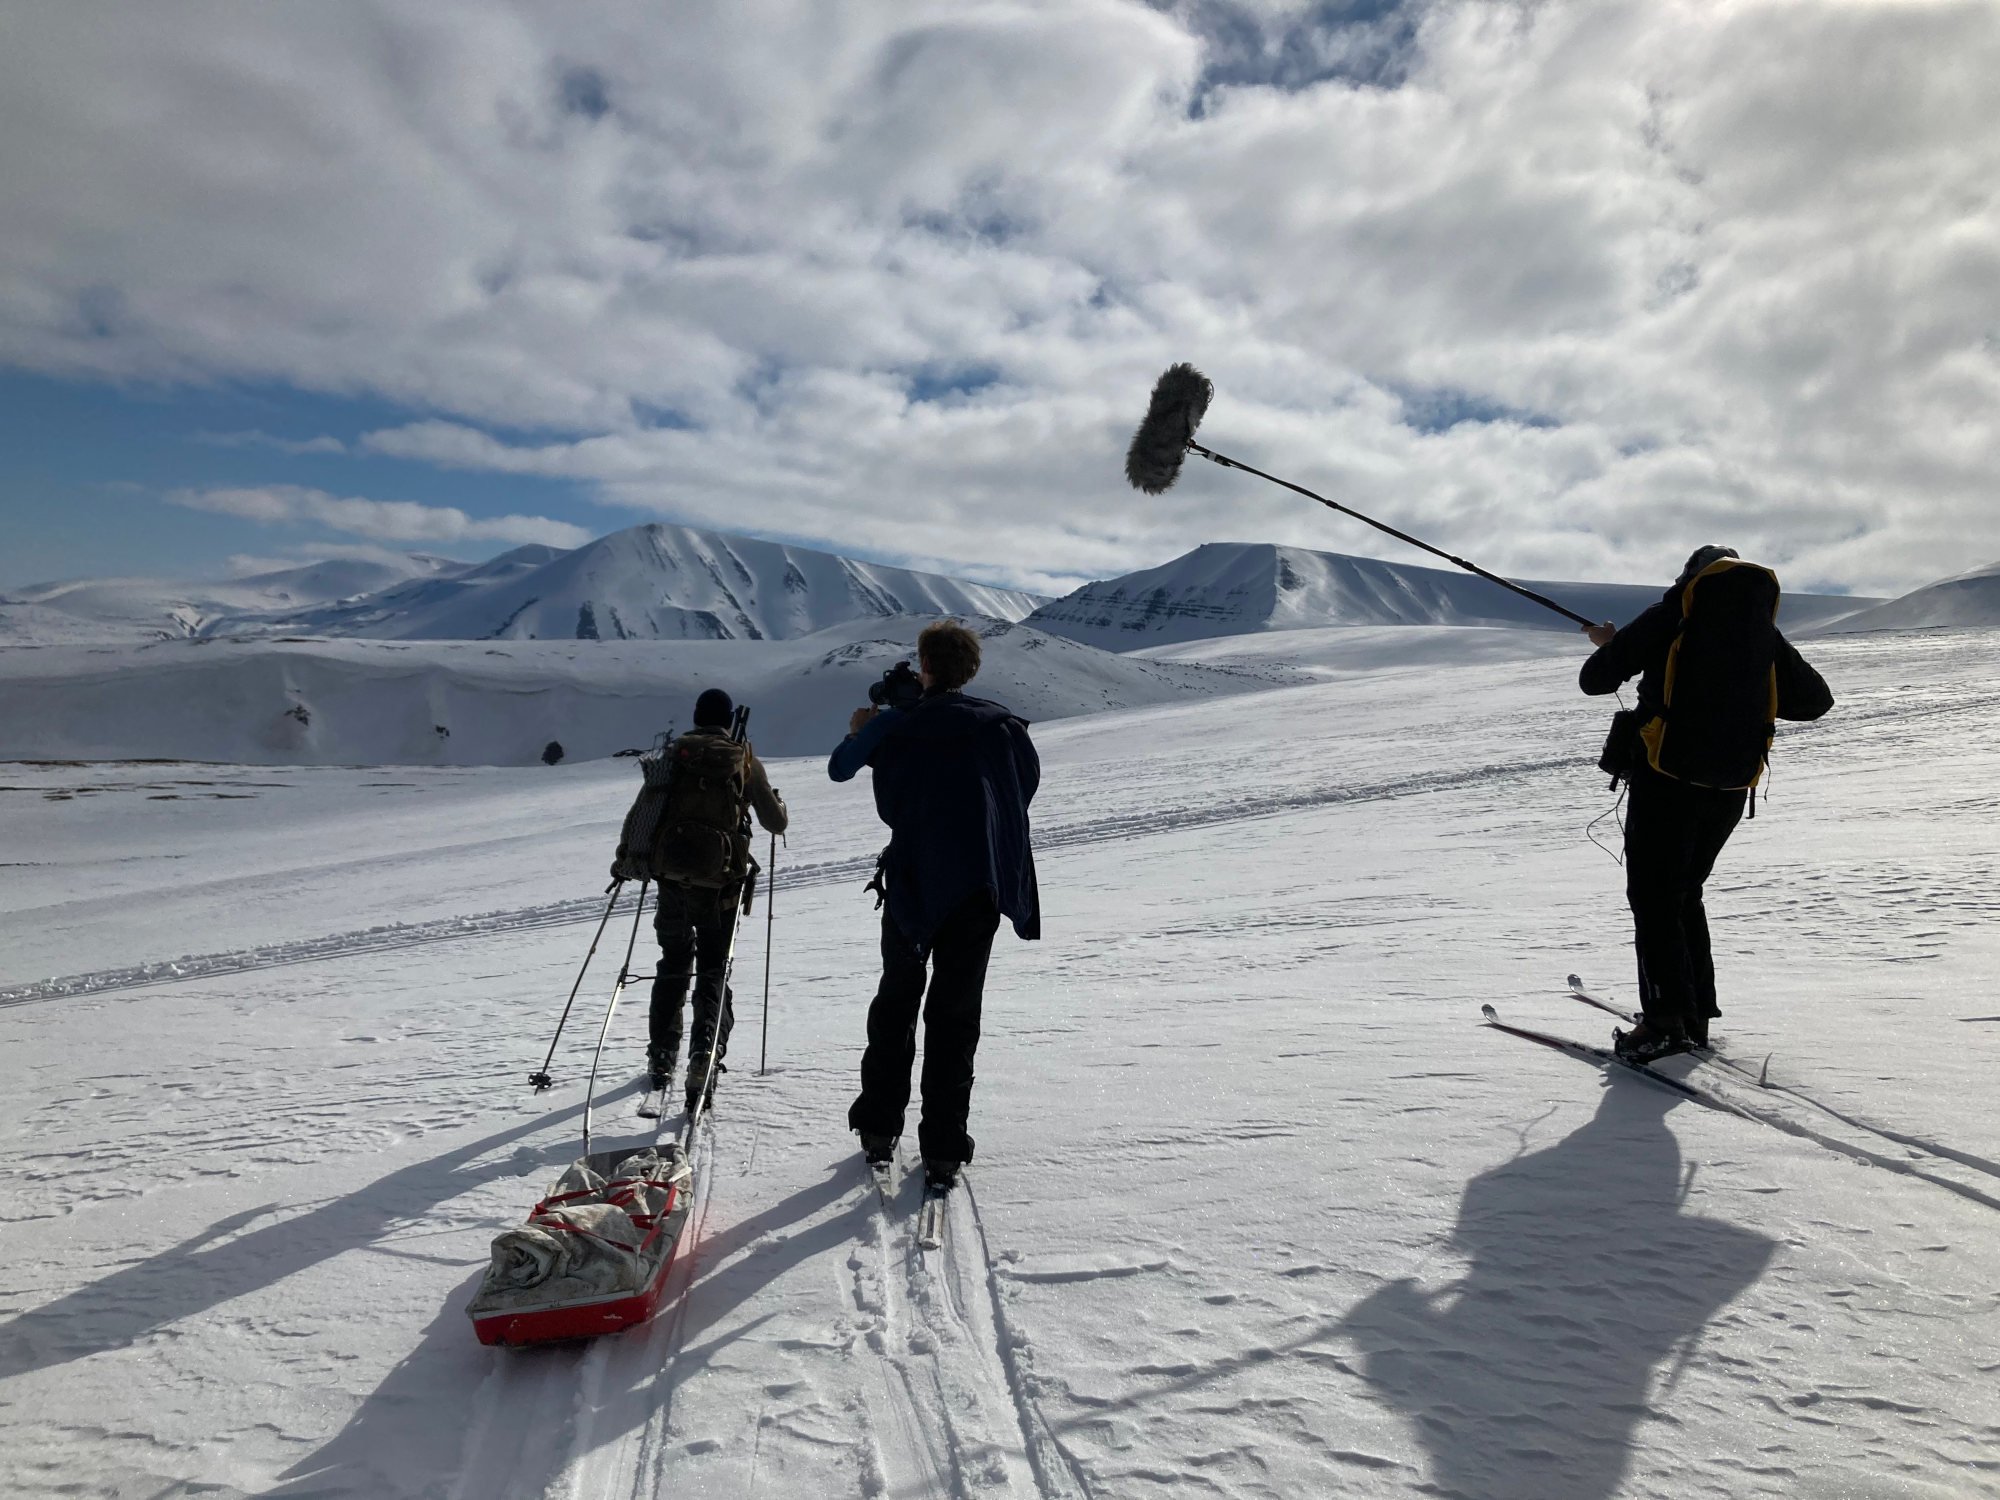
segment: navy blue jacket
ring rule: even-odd
[[[957,692],[930,694],[909,710],[884,710],[836,749],[828,765],[834,781],[848,781],[864,763],[872,767],[877,813],[892,831],[886,866],[889,915],[917,949],[926,951],[941,922],[968,897],[985,888],[1023,940],[1040,937],[1040,912],[1027,809],[1039,785],[1040,762],[1023,721],[1000,705]]]

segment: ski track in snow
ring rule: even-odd
[[[0,1006],[13,1006],[412,948],[437,943],[511,934],[596,920],[604,912],[604,896],[417,924],[385,926],[245,950],[187,956],[0,988]],[[1188,804],[1035,830],[1037,851],[1051,851],[1172,831],[1274,817],[1338,803],[1387,800],[1575,768],[1569,757],[1544,757],[1453,772],[1419,774],[1371,784],[1246,797],[1222,803]],[[873,873],[873,856],[794,867],[785,872],[785,890],[817,888],[862,879]],[[620,909],[629,909],[621,892]]]
[[[1054,1439],[1025,1381],[1016,1351],[1025,1342],[1007,1330],[969,1171],[947,1204],[947,1229],[941,1247],[926,1251],[915,1240],[915,1221],[922,1194],[920,1166],[906,1166],[892,1207],[878,1203],[873,1256],[851,1256],[857,1306],[879,1310],[880,1323],[870,1334],[870,1346],[884,1359],[877,1385],[894,1413],[885,1433],[878,1420],[878,1443],[890,1494],[930,1493],[940,1481],[953,1496],[989,1494],[1068,1500],[1092,1495],[1089,1485]]]

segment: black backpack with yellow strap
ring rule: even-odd
[[[1662,703],[1641,707],[1639,733],[1647,763],[1656,771],[1689,784],[1724,790],[1753,789],[1762,777],[1775,730],[1778,696],[1775,660],[1779,638],[1775,620],[1781,590],[1774,572],[1760,565],[1725,556],[1700,569],[1680,590],[1681,620],[1664,666]]]

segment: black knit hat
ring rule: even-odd
[[[693,713],[693,723],[698,727],[727,727],[731,721],[734,710],[733,701],[727,692],[719,688],[711,688],[702,692],[696,701]]]
[[[1717,544],[1708,544],[1696,549],[1689,557],[1677,582],[1677,586],[1684,585],[1711,564],[1724,558],[1736,559],[1740,557],[1735,549]]]

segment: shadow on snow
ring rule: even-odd
[[[1552,1147],[1516,1158],[1473,1179],[1464,1192],[1452,1243],[1471,1263],[1461,1281],[1433,1293],[1406,1279],[1387,1284],[1350,1310],[1338,1330],[1359,1352],[1358,1373],[1380,1398],[1408,1415],[1439,1492],[1494,1500],[1603,1500],[1617,1492],[1630,1465],[1636,1425],[1646,1419],[1681,1428],[1675,1441],[1703,1446],[1708,1439],[1672,1415],[1673,1393],[1707,1323],[1763,1274],[1777,1242],[1753,1231],[1683,1211],[1692,1180],[1665,1117],[1681,1098],[1636,1079],[1612,1078],[1594,1119]]]

